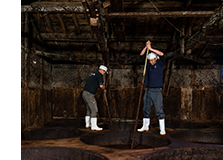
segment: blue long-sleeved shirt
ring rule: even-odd
[[[144,85],[148,87],[154,87],[152,88],[159,87],[163,87],[163,69],[165,64],[165,60],[164,56],[160,56],[160,59],[157,59],[157,62],[153,65],[151,65],[148,61],[146,68],[146,72],[145,76]],[[145,61],[146,55],[145,53],[141,58],[144,62]]]

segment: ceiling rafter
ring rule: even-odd
[[[22,5],[21,8],[21,12],[54,12],[71,13],[85,13],[84,11],[84,7],[81,5],[77,5],[76,3],[70,2],[34,2],[29,5]]]
[[[186,42],[185,50],[187,50],[193,48],[197,43],[205,38],[206,33],[207,33],[213,30],[212,25],[214,24],[223,18],[223,4],[222,4],[217,8],[215,9],[215,13],[206,20],[199,31],[198,31],[189,39]],[[200,63],[206,64],[210,63],[201,58],[196,57],[192,55],[184,54],[183,53],[183,57],[181,53],[181,58],[189,59],[190,60]],[[176,51],[170,52],[165,55],[167,57],[172,57],[170,56],[178,57],[177,52],[178,54],[180,50],[178,48]]]
[[[117,37],[117,41],[124,41],[125,39],[125,28],[124,19],[122,18],[118,18],[120,19],[113,18],[111,22],[112,22],[116,37]],[[110,0],[111,4],[111,12],[117,12],[124,13],[124,9],[123,0]]]
[[[216,12],[212,11],[164,11],[162,12],[116,12],[108,13],[106,16],[109,18],[125,18],[142,17],[148,17],[150,16],[161,17],[165,16],[163,17],[208,17]]]
[[[63,31],[63,33],[67,34],[66,33],[66,30],[62,17],[61,13],[57,13],[57,16],[58,18]],[[57,2],[57,0],[54,0],[54,2]]]
[[[96,64],[94,63],[101,64],[102,62],[102,60],[98,59],[91,59],[81,58],[77,58],[72,56],[60,54],[45,52],[37,50],[35,51],[35,55],[39,56],[44,57],[51,60],[52,62],[53,63],[57,61],[64,61],[76,63],[81,64],[93,64],[91,63]]]
[[[61,13],[57,13],[57,16],[59,20],[61,26],[64,34],[66,34],[66,28],[64,23],[62,17]]]
[[[72,15],[72,16],[74,23],[78,31],[79,34],[80,32],[80,27],[77,16],[74,12]]]
[[[91,39],[88,37],[82,38],[78,38],[76,34],[72,34],[56,33],[41,33],[41,37],[42,37],[44,41],[78,41],[96,42],[97,39]],[[134,37],[130,36],[126,36],[125,42],[144,42],[148,40],[149,39],[153,39],[153,41],[158,42],[169,42],[171,38],[171,35],[165,34],[148,34],[144,36],[142,36],[144,37],[135,35]],[[114,38],[109,38],[109,40],[107,41],[111,42],[118,41]]]
[[[212,31],[213,29],[212,25],[220,21],[223,17],[223,4],[221,4],[216,10],[215,8],[214,14],[211,15],[203,24],[200,30],[196,32],[193,36],[189,37],[191,38],[187,40],[186,46],[186,50],[193,48],[198,42],[199,41],[200,41],[205,38],[205,36],[207,33]]]
[[[46,22],[47,26],[52,34],[54,32],[54,30],[50,21],[50,19],[48,15],[43,16],[45,17]]]
[[[189,0],[183,2],[178,0],[174,6],[173,1],[155,1],[153,2],[161,12],[161,13],[156,12],[149,2],[135,1],[131,1],[105,0],[103,3],[98,0],[84,0],[80,1],[72,0],[68,0],[71,2],[35,2],[28,6],[21,6],[22,13],[30,12],[36,15],[36,13],[42,15],[39,19],[45,21],[45,25],[37,26],[40,30],[36,32],[33,28],[38,40],[42,39],[44,43],[48,44],[48,51],[55,51],[53,42],[59,42],[58,45],[61,46],[61,54],[67,54],[68,50],[65,47],[67,43],[69,46],[73,45],[79,47],[78,42],[86,42],[90,44],[95,43],[98,47],[99,58],[102,54],[103,61],[106,62],[109,49],[116,53],[116,48],[111,48],[114,46],[114,42],[121,42],[120,57],[122,58],[129,54],[127,53],[136,54],[141,45],[149,39],[153,42],[155,42],[159,49],[163,50],[168,57],[169,55],[168,51],[174,51],[172,55],[177,55],[180,53],[179,42],[179,32],[167,24],[165,20],[161,18],[163,15],[168,18],[179,30],[182,26],[176,26],[178,20],[182,20],[184,17],[185,25],[185,32],[181,37],[188,36],[184,38],[185,43],[181,43],[181,49],[186,49],[181,53],[186,53],[193,56],[200,55],[200,58],[205,57],[204,51],[210,54],[213,52],[214,45],[217,46],[222,45],[222,35],[217,34],[223,32],[221,22],[223,15],[222,7],[219,6],[221,2],[218,2],[218,6],[216,6],[217,2],[205,9],[199,6],[193,7],[199,4],[206,6],[209,2],[205,3]],[[124,30],[121,26],[119,31],[124,31],[124,36],[113,31],[117,28],[116,24],[114,28],[105,28],[115,20],[123,20]],[[120,3],[122,1],[122,11],[112,11],[112,1]],[[183,54],[179,59],[196,59],[196,57],[188,57]],[[175,40],[176,43],[167,45],[171,41],[171,37]],[[146,18],[150,22],[148,18],[152,17],[152,23],[146,23]],[[78,47],[77,52],[77,57],[82,57]],[[168,33],[168,36],[162,35],[158,36],[158,32],[164,34]],[[60,27],[52,26],[60,24],[63,30],[62,33]],[[149,33],[144,34],[149,30],[147,30],[146,24],[150,27]],[[68,23],[74,25],[66,28]],[[214,6],[221,7],[215,10],[214,11]],[[137,23],[132,22],[133,19],[137,19]],[[118,36],[125,39],[122,42]],[[92,57],[91,53],[85,57]],[[121,49],[126,45],[126,50]],[[135,45],[135,42],[138,42],[139,46]],[[62,17],[62,15],[69,14],[65,17]],[[72,33],[67,35],[68,30]],[[108,63],[113,61],[110,58]],[[36,17],[30,19],[34,21]],[[82,8],[82,11],[76,9]],[[32,22],[32,27],[35,28],[35,27]],[[85,2],[86,6],[81,2]],[[131,27],[135,25],[139,27]],[[201,63],[205,63],[201,61],[197,60]],[[130,44],[134,44],[134,47]],[[171,36],[173,34],[176,36]]]
[[[213,6],[211,7],[218,7],[219,3],[214,2],[208,3],[193,3],[193,4],[188,0],[187,2],[171,1],[173,0],[169,1],[162,0],[164,1],[153,1],[153,3],[156,7],[161,9],[164,8],[164,9],[169,8],[181,8],[188,5],[188,6],[190,5],[192,7],[201,7],[201,8]],[[142,2],[135,4],[135,3],[133,4],[129,2],[130,3],[126,2],[123,4],[125,4],[124,7],[126,9],[139,9],[137,8],[146,9],[154,9],[154,6],[148,1],[146,2]]]
[[[105,65],[106,65],[108,61],[108,58],[106,52],[107,52],[107,48],[105,37],[105,20],[103,16],[103,11],[104,9],[100,6],[102,6],[100,2],[101,1],[93,0],[82,0],[83,7],[85,8],[86,14],[90,19],[90,23],[91,29],[95,34],[98,41],[100,48],[101,53],[102,51],[102,55]]]

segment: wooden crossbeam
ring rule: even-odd
[[[53,12],[70,13],[86,13],[84,12],[84,8],[81,4],[77,5],[76,3],[70,2],[34,2],[29,5],[25,5],[21,6],[21,12]]]
[[[38,50],[36,50],[35,53],[35,55],[47,58],[47,59],[51,59],[53,62],[60,61],[65,61],[74,63],[83,64],[96,64],[94,63],[102,64],[102,60],[98,59],[93,59],[79,58],[73,57],[66,55],[53,53],[40,51]]]
[[[114,28],[115,34],[117,38],[117,41],[124,41],[125,39],[125,28],[124,19],[122,18],[118,18],[120,19],[112,19],[112,21]],[[123,0],[110,0],[111,4],[111,11],[114,12],[119,12],[123,13],[124,11],[124,9]]]
[[[24,38],[25,52],[25,87],[28,87],[29,71],[29,45],[28,47],[29,41],[28,36],[30,28],[29,30],[29,22],[28,24],[29,18],[29,13],[25,13],[25,27],[24,31],[26,35],[25,40]]]
[[[186,50],[193,48],[198,42],[205,38],[205,35],[209,34],[207,33],[213,30],[213,28],[212,28],[214,24],[220,21],[223,17],[223,4],[221,4],[216,10],[215,8],[214,14],[213,14],[205,21],[201,27],[201,29],[194,34],[191,38],[187,40],[186,45]]]
[[[100,47],[100,51],[102,52],[102,57],[105,65],[107,65],[108,61],[107,51],[107,47],[105,35],[105,23],[106,23],[103,16],[104,15],[102,6],[100,1],[90,0],[82,0],[82,4],[86,12],[87,18],[88,16],[90,20],[91,30],[96,36],[98,43]]]
[[[178,56],[184,59],[190,60],[198,63],[204,64],[208,64],[210,63],[205,60],[201,58],[193,56],[193,55],[184,54],[182,55]]]
[[[45,17],[46,22],[48,29],[49,27],[50,32],[54,32],[53,28],[51,24],[50,19],[48,15],[43,16]]]
[[[167,8],[179,8],[187,6],[196,7],[202,8],[207,7],[217,7],[219,6],[219,2],[217,2],[197,3],[196,2],[192,3],[190,2],[191,0],[186,1],[188,2],[182,1],[183,2],[168,0],[170,1],[166,1],[162,0],[164,1],[153,1],[153,3],[156,7],[160,9]],[[124,4],[124,8],[127,9],[139,9],[137,8],[146,9],[154,9],[154,6],[148,1],[146,2],[135,2],[134,4],[131,2],[125,2]]]
[[[60,23],[63,30],[63,33],[66,34],[66,30],[62,17],[61,13],[57,13],[58,18]]]
[[[57,17],[58,17],[60,23],[63,30],[63,34],[64,32],[66,35],[66,30],[62,17],[61,13],[57,13]],[[54,0],[54,3],[57,3],[57,0]]]
[[[83,41],[90,42],[95,42],[98,40],[96,39],[92,39],[87,37],[83,38],[78,38],[76,34],[72,34],[56,33],[40,33],[41,36],[44,41],[75,41],[79,42]],[[169,42],[171,39],[171,35],[165,34],[146,34],[145,36],[141,36],[135,35],[134,38],[131,36],[126,36],[125,41],[126,42],[136,42],[134,41],[141,42],[145,42],[149,39],[154,42]],[[117,41],[117,39],[113,38],[109,38],[109,40],[107,41],[112,42]]]
[[[213,24],[214,24],[220,21],[223,17],[223,4],[221,4],[216,10],[215,8],[214,14],[213,14],[205,21],[201,27],[202,28],[198,31],[186,41],[185,51],[186,49],[186,51],[195,47],[196,44],[200,42],[204,39],[206,38],[207,33],[211,32],[213,29]],[[172,52],[170,52],[164,55],[167,57],[170,57],[175,56],[178,52],[179,54],[179,49],[176,50]],[[200,58],[194,58],[194,61],[201,63],[207,64],[209,62],[203,62],[205,61],[198,59]],[[186,54],[185,53],[184,58],[188,59],[193,60],[193,56],[191,55]]]
[[[72,17],[75,25],[78,31],[79,34],[80,32],[80,28],[79,23],[77,17],[78,16],[74,13],[73,15],[72,13]]]
[[[186,8],[190,6],[192,2],[192,0],[187,0],[186,7]]]
[[[216,12],[212,11],[164,11],[159,13],[160,12],[114,12],[107,14],[107,17],[110,18],[125,18],[142,17],[148,17],[152,16],[159,17],[165,16],[163,17],[209,17]]]

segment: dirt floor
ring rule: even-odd
[[[166,127],[167,135],[163,136],[159,136],[159,128],[156,122],[150,125],[150,132],[137,133],[136,138],[136,144],[133,146],[137,149],[130,149],[131,139],[133,131],[132,130],[134,123],[113,123],[113,130],[110,130],[108,124],[100,124],[105,130],[98,132],[94,132],[89,129],[84,129],[84,122],[82,121],[78,123],[73,121],[66,122],[62,121],[58,121],[43,127],[27,130],[22,133],[21,147],[22,159],[50,159],[48,160],[57,159],[94,159],[99,160],[103,159],[116,160],[157,159],[183,159],[181,160],[191,159],[195,160],[202,159],[223,159],[223,129],[221,124],[211,123],[200,123],[178,122],[166,122]]]

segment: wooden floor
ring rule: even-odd
[[[192,148],[196,148],[209,147],[209,149],[216,148],[222,148],[222,152],[223,150],[223,137],[219,139],[222,143],[220,145],[214,144],[194,143],[180,140],[173,137],[169,133],[176,131],[181,132],[185,130],[185,129],[166,128],[167,133],[166,138],[167,138],[171,141],[170,145],[165,146],[156,148],[140,149],[132,149],[134,150],[126,149],[118,149],[106,147],[102,147],[97,145],[89,145],[80,140],[81,136],[80,137],[70,138],[57,139],[47,140],[23,140],[21,141],[21,145],[22,149],[24,149],[28,147],[62,147],[79,149],[86,150],[90,151],[96,155],[101,155],[109,159],[110,160],[127,160],[125,159],[132,160],[142,159],[149,156],[147,155],[162,150],[167,151],[178,148],[182,149],[187,148],[185,149]],[[196,129],[201,131],[201,133],[207,134],[217,132],[221,134],[223,133],[223,130],[216,127],[209,127],[205,129]],[[81,132],[84,133],[91,133],[90,129],[86,129],[80,128]],[[191,133],[193,130],[195,129],[191,129]],[[160,135],[157,132],[158,136]]]

